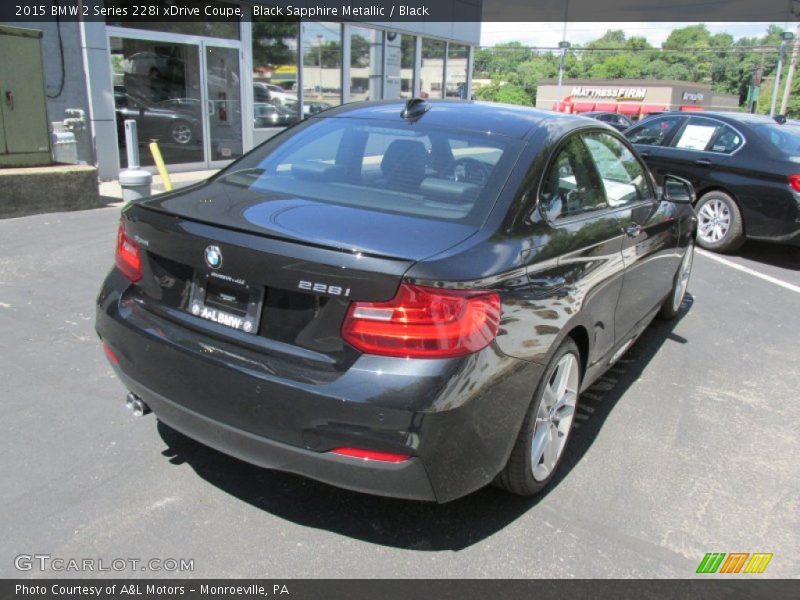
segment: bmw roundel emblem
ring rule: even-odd
[[[209,245],[205,250],[204,254],[207,265],[213,269],[217,269],[221,267],[222,263],[222,255],[221,251],[219,247],[215,245]]]

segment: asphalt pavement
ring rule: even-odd
[[[178,573],[137,569],[95,575],[300,578],[311,577],[691,577],[706,552],[767,552],[775,554],[762,577],[794,577],[800,573],[799,445],[800,403],[800,249],[749,243],[736,257],[697,255],[685,308],[676,322],[654,324],[620,362],[583,397],[575,432],[559,479],[546,495],[536,499],[515,498],[491,487],[446,505],[391,500],[345,491],[291,475],[259,469],[209,449],[159,424],[153,416],[135,420],[124,407],[124,389],[111,372],[93,329],[95,295],[112,262],[119,207],[82,212],[41,215],[0,221],[0,454],[0,577],[93,576],[89,573],[15,569],[15,556],[36,555],[78,560],[191,559],[195,570]]]

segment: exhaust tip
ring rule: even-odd
[[[129,409],[135,417],[143,417],[152,411],[147,404],[139,397],[130,391],[126,397],[125,404],[127,409]]]

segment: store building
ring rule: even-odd
[[[543,80],[537,87],[536,107],[575,113],[595,111],[604,111],[621,113],[635,119],[641,116],[658,112],[669,111],[739,110],[739,96],[714,92],[710,85],[671,80],[649,80],[635,79],[593,80],[564,79],[559,92],[558,80]]]
[[[40,22],[15,25],[44,31],[45,77],[48,93],[48,117],[51,122],[62,121],[66,110],[79,107],[85,116],[85,125],[77,130],[79,160],[97,165],[101,179],[115,179],[127,160],[122,122],[127,118],[137,120],[142,166],[153,165],[147,144],[156,139],[170,171],[221,167],[290,124],[324,109],[347,102],[419,96],[433,98],[470,96],[473,49],[480,40],[480,22],[326,22],[248,18],[239,22],[210,22],[130,23],[108,19],[104,22]],[[454,16],[460,8],[459,0],[451,0]],[[253,1],[242,4],[246,16]]]

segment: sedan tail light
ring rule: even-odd
[[[133,282],[139,281],[143,275],[142,268],[141,253],[137,243],[127,234],[123,221],[121,220],[118,231],[115,261],[117,267],[127,279]]]
[[[794,191],[800,193],[800,174],[792,174],[794,175],[789,175],[788,180],[790,185]]]
[[[342,338],[360,351],[370,354],[409,358],[443,358],[461,356],[476,352],[488,346],[496,337],[500,320],[501,304],[499,295],[493,291],[450,290],[402,284],[394,298],[386,302],[352,302],[342,328]]]

